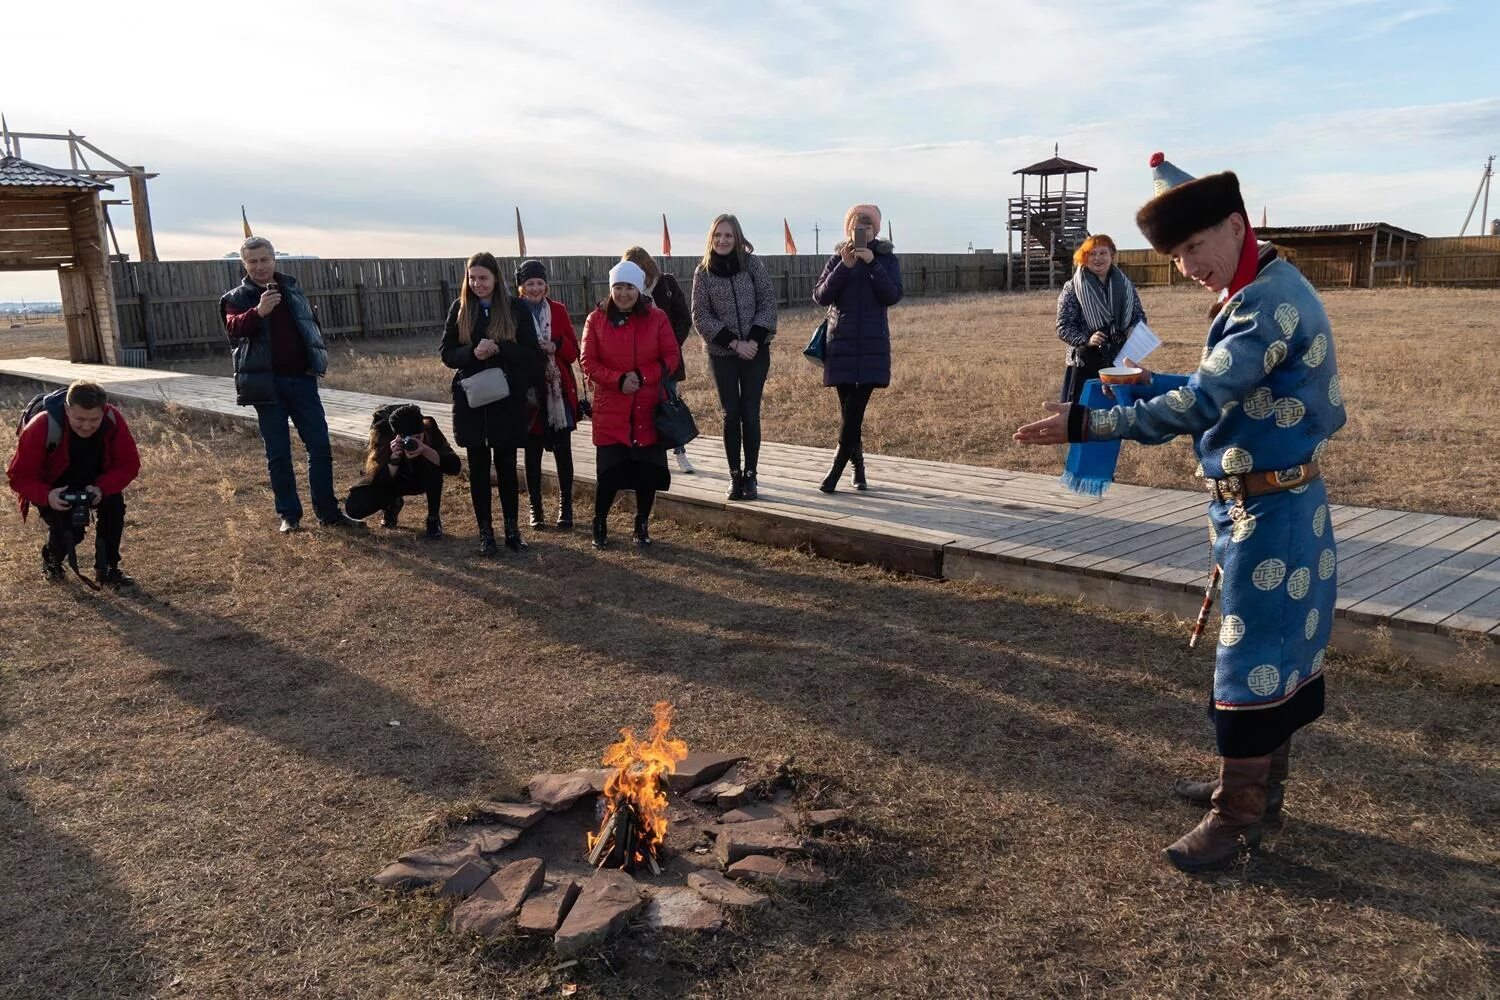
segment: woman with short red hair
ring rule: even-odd
[[[1108,235],[1096,234],[1088,238],[1074,253],[1075,273],[1059,295],[1057,310],[1058,338],[1070,346],[1061,397],[1063,402],[1077,402],[1085,381],[1098,377],[1099,369],[1111,366],[1134,326],[1146,319],[1137,290],[1115,263],[1117,251],[1114,241]]]

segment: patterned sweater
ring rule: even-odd
[[[777,323],[777,297],[766,267],[757,255],[749,254],[746,268],[730,276],[714,274],[700,264],[694,271],[691,296],[691,310],[693,327],[705,341],[708,354],[715,356],[729,356],[735,353],[731,345],[734,340],[754,339],[767,344],[774,336]]]

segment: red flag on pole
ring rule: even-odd
[[[662,233],[662,253],[664,257],[671,257],[671,239],[665,214],[663,212],[662,217],[663,228]]]
[[[519,250],[519,255],[523,258],[528,257],[524,232],[518,206],[515,210],[517,235]]]
[[[785,216],[783,220],[784,228],[784,242],[785,252],[789,255],[796,255],[798,251]]]

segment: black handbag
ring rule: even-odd
[[[689,409],[678,393],[676,383],[669,378],[663,378],[663,397],[657,404],[654,415],[654,422],[660,445],[670,449],[683,447],[700,435],[698,428]]]

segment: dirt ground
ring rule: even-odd
[[[1500,965],[1500,755],[1494,739],[1497,685],[1460,684],[1391,658],[1329,657],[1329,714],[1296,741],[1285,823],[1254,862],[1218,876],[1186,878],[1155,855],[1199,817],[1167,793],[1173,775],[1206,771],[1213,745],[1202,713],[1212,651],[1189,652],[1177,621],[847,566],[659,523],[655,549],[591,551],[584,532],[534,534],[526,554],[480,559],[460,482],[445,497],[449,540],[424,543],[411,508],[402,531],[277,533],[259,440],[238,426],[135,408],[130,415],[144,452],[144,474],[130,492],[124,563],[141,584],[117,595],[39,581],[37,523],[0,517],[0,848],[0,995],[22,998],[269,997],[450,998],[585,997],[1494,997]],[[368,878],[457,803],[516,792],[532,772],[594,765],[621,724],[642,724],[662,697],[679,706],[676,727],[692,747],[794,759],[803,802],[850,804],[860,823],[836,848],[830,889],[781,893],[774,909],[703,941],[640,934],[562,970],[545,945],[513,938],[486,945],[447,934],[443,902],[376,891]],[[358,455],[342,446],[335,455],[339,483],[352,478]],[[0,453],[15,442],[3,421]]]

